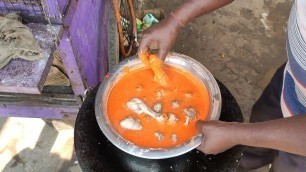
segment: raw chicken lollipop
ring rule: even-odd
[[[120,122],[120,126],[123,128],[131,130],[141,130],[142,128],[142,127],[139,121],[133,117],[131,116],[125,119]]]
[[[165,115],[163,115],[160,113],[158,113],[149,108],[142,100],[138,98],[135,98],[127,102],[127,105],[129,109],[140,115],[140,114],[144,113],[154,118],[158,121],[160,122],[164,122],[166,120]]]
[[[169,78],[165,71],[164,72],[163,66],[163,62],[158,56],[154,54],[150,54],[147,52],[141,52],[140,54],[139,52],[139,57],[142,62],[147,66],[150,66],[152,69],[154,73],[154,81],[158,82],[159,84],[163,86],[167,86],[169,82]]]

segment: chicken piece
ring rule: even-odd
[[[179,119],[172,113],[168,113],[168,121],[166,121],[170,124],[175,124]]]
[[[172,100],[171,107],[174,108],[178,108],[180,106],[180,102],[176,100],[174,100],[173,102]]]
[[[171,139],[173,143],[176,143],[178,140],[178,138],[176,134],[171,134]]]
[[[147,66],[149,66],[150,65],[149,54],[148,52],[142,52],[138,54],[139,58],[142,62],[144,64]]]
[[[153,134],[157,137],[158,141],[162,141],[164,137],[165,136],[161,133],[157,131]]]
[[[169,78],[165,71],[164,72],[162,65],[163,67],[163,61],[154,54],[152,54],[149,56],[150,62],[150,64],[155,76],[154,77],[154,81],[155,81],[162,85],[163,86],[167,86],[169,82]]]
[[[165,118],[161,113],[157,113],[148,107],[142,100],[138,98],[135,98],[127,102],[127,105],[129,109],[137,113],[137,114],[141,114],[144,113],[154,118],[160,122],[166,121],[165,120]]]
[[[143,110],[139,104],[139,100],[138,102],[137,98],[135,98],[127,102],[127,107],[131,110],[138,114],[139,115],[143,113]]]
[[[125,119],[120,122],[120,126],[125,129],[134,130],[141,130],[142,128],[142,127],[139,121],[133,117],[131,116]]]
[[[153,107],[154,111],[158,113],[161,113],[162,109],[162,103],[158,102],[159,103],[155,103]]]
[[[155,118],[158,122],[164,122],[168,120],[168,115],[166,113],[162,113],[161,115]]]
[[[147,52],[142,52],[138,55],[140,59],[146,66],[150,66],[152,69],[154,73],[154,81],[158,82],[159,84],[163,86],[167,86],[169,82],[169,78],[165,71],[164,71],[162,67],[163,65],[163,61],[154,54],[150,54]]]
[[[195,119],[196,115],[196,111],[195,108],[191,107],[187,108],[186,107],[183,111],[186,115],[186,120],[184,124],[187,125],[189,124],[189,121]]]

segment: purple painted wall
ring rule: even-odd
[[[101,36],[102,35],[107,35],[107,30],[105,30],[106,21],[102,22],[102,18],[103,14],[107,9],[104,4],[108,3],[108,0],[93,0],[89,1],[79,1],[75,10],[73,18],[69,27],[69,31],[71,38],[72,44],[77,61],[81,70],[84,81],[86,87],[94,87],[100,82],[107,71],[108,62],[107,61],[107,55],[105,52],[106,47],[107,36]]]

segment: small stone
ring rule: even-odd
[[[222,59],[225,57],[225,52],[224,54],[223,52],[219,54]]]

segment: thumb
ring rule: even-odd
[[[199,132],[204,134],[206,131],[208,127],[208,123],[210,123],[208,121],[198,120],[196,124],[196,126]]]
[[[146,37],[142,39],[139,46],[137,54],[138,52],[138,54],[142,52],[147,52],[148,51],[148,47],[150,43],[151,39],[148,38],[150,37]]]

